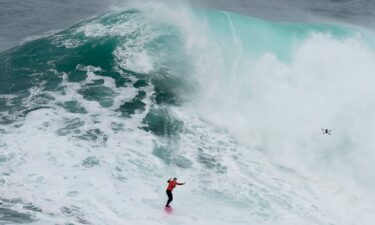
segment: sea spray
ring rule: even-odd
[[[373,162],[371,128],[373,123],[371,78],[374,62],[373,50],[368,42],[372,37],[356,29],[333,25],[276,23],[226,12],[190,8],[186,5],[142,2],[85,20],[70,28],[49,36],[28,42],[0,54],[0,162],[0,182],[3,223],[74,224],[222,224],[372,224],[374,212],[373,201],[361,187],[371,187],[370,171]],[[166,201],[164,191],[167,179],[174,176],[187,181],[186,187],[175,190],[174,213],[166,216],[162,209]],[[332,136],[320,134],[321,126],[333,129]]]

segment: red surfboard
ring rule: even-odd
[[[171,214],[173,211],[172,207],[165,207],[164,210],[166,213]]]

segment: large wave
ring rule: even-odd
[[[374,208],[371,196],[375,176],[371,173],[374,158],[371,128],[375,122],[372,104],[375,92],[371,85],[375,63],[372,32],[360,28],[338,25],[272,22],[221,11],[194,9],[179,3],[143,3],[133,4],[81,22],[70,28],[52,35],[34,40],[0,54],[0,121],[1,219],[4,223],[69,224],[223,224],[372,224]],[[174,204],[176,208],[172,214],[163,213],[165,180],[176,175],[188,185],[177,188]],[[321,128],[333,129],[331,136],[321,134]]]

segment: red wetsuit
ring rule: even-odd
[[[167,189],[167,190],[172,191],[173,191],[173,190],[176,186],[177,185],[177,181],[171,180],[169,180],[168,183],[169,183]]]

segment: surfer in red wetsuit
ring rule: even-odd
[[[166,206],[167,207],[171,207],[169,206],[170,202],[174,199],[173,198],[172,192],[173,190],[176,186],[177,185],[183,185],[186,183],[179,183],[177,182],[177,178],[173,178],[173,179],[174,180],[170,179],[167,181],[168,185],[166,192],[167,196],[168,196],[168,200]]]

